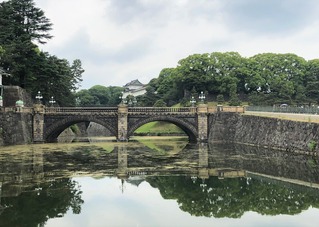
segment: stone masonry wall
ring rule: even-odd
[[[30,114],[25,113],[7,112],[0,112],[0,145],[12,145],[30,143],[32,142],[32,115]]]
[[[273,118],[254,116],[242,115],[234,113],[217,113],[214,115],[210,116],[210,127],[209,142],[231,142],[254,145],[273,148],[283,149],[289,151],[314,151],[319,152],[319,124],[284,120]]]
[[[16,102],[16,101],[21,100],[24,102],[24,106],[28,106],[29,107],[33,105],[32,102],[30,94],[26,92],[27,91],[17,86],[4,86],[3,93],[3,105],[6,107],[14,107]]]

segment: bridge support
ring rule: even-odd
[[[43,143],[44,141],[43,134],[44,136],[44,112],[45,114],[44,106],[40,104],[37,104],[35,105],[34,106],[33,126],[33,142],[36,143]]]
[[[117,140],[120,141],[125,142],[123,141],[128,141],[128,106],[123,104],[120,104],[118,107],[118,125]]]
[[[208,136],[208,108],[206,104],[199,104],[197,108],[197,113],[198,131],[198,142],[207,142]]]

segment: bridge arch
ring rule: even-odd
[[[128,129],[128,137],[133,136],[134,131],[136,130],[143,125],[151,122],[158,121],[168,122],[174,124],[183,130],[189,138],[190,143],[191,142],[196,142],[198,137],[198,132],[195,126],[190,123],[186,121],[173,116],[164,116],[158,115],[160,116],[153,116],[145,118],[137,121],[131,124],[129,120]]]
[[[72,116],[72,118],[68,118],[60,119],[51,124],[45,131],[43,137],[46,142],[55,142],[60,134],[66,129],[72,125],[83,122],[93,122],[103,126],[108,129],[111,133],[111,135],[116,136],[117,129],[112,125],[105,121],[101,119],[99,119],[89,116]]]

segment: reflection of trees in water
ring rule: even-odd
[[[161,194],[164,199],[175,199],[179,205],[180,209],[191,214],[190,215],[223,218],[221,217],[238,218],[248,211],[254,211],[264,215],[273,215],[286,214],[291,215],[300,213],[312,206],[313,207],[319,208],[319,192],[316,190],[309,190],[303,191],[276,184],[271,184],[260,180],[243,178],[223,179],[221,180],[216,177],[211,177],[205,181],[204,187],[200,179],[193,183],[191,179],[187,177],[155,177],[146,179],[152,186],[159,189]]]
[[[56,180],[39,184],[36,188],[34,187],[25,188],[24,192],[16,197],[2,198],[2,205],[7,207],[0,216],[0,226],[26,226],[30,227],[34,226],[38,226],[38,224],[44,223],[51,218],[60,217],[64,215],[69,209],[72,209],[73,213],[78,214],[81,212],[81,206],[84,202],[81,198],[82,192],[79,185],[76,181],[69,179],[56,179]]]

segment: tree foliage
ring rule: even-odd
[[[158,77],[152,80],[152,87],[157,94],[169,105],[186,100],[190,100],[192,96],[196,97],[201,91],[208,91],[207,96],[208,100],[221,102],[217,98],[223,96],[225,101],[232,105],[237,105],[244,101],[248,101],[252,104],[259,105],[272,105],[282,103],[301,105],[319,104],[319,94],[316,88],[318,84],[319,66],[319,60],[312,60],[308,61],[294,54],[277,54],[271,53],[259,54],[249,58],[242,57],[237,52],[214,52],[209,54],[194,54],[180,60],[176,68],[163,69],[160,73]]]
[[[4,78],[4,85],[18,85],[24,88],[31,93],[33,97],[40,90],[43,94],[45,104],[53,95],[59,105],[75,105],[75,100],[74,91],[78,89],[78,85],[82,80],[82,74],[84,71],[82,68],[81,62],[78,58],[71,64],[65,59],[60,59],[45,52],[40,51],[37,44],[44,44],[53,37],[49,33],[52,28],[52,24],[41,9],[37,8],[33,0],[11,0],[0,3],[0,42],[1,50],[0,67],[12,76]]]
[[[80,106],[111,106],[116,106],[121,102],[120,98],[122,90],[124,89],[120,87],[112,86],[107,87],[100,85],[96,85],[88,89],[83,89],[81,90],[76,93],[76,98],[78,101],[77,105]]]

